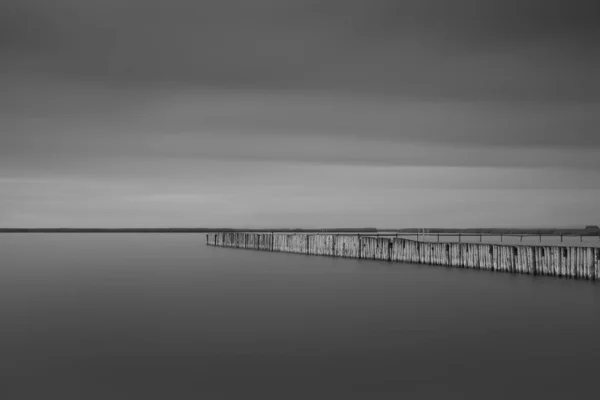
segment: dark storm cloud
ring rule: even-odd
[[[244,88],[324,90],[433,98],[535,100],[561,99],[586,100],[597,99],[600,89],[596,70],[600,65],[596,44],[599,34],[596,1],[525,0],[294,0],[128,0],[58,0],[50,2],[38,0],[5,0],[1,9],[2,55],[9,60],[5,68],[60,74],[123,84],[156,82]]]

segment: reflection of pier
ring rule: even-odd
[[[392,237],[381,232],[378,236],[371,233],[367,235],[355,234],[296,234],[221,232],[207,234],[207,244],[214,246],[305,254],[437,265],[453,267],[528,274],[558,276],[582,279],[600,279],[600,248],[588,246],[501,244],[453,242],[436,242],[404,238],[406,233],[395,232]],[[478,234],[460,233],[468,237],[478,237]],[[448,237],[449,233],[435,233],[443,237]],[[424,239],[418,231],[419,238]]]

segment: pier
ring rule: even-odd
[[[353,234],[294,234],[227,232],[219,232],[206,234],[206,244],[212,246],[314,255],[424,264],[438,266],[475,269],[519,274],[542,275],[589,280],[600,280],[600,247],[497,244],[471,243],[444,243],[430,242],[401,238]]]

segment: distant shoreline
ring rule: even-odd
[[[0,228],[0,233],[201,233],[224,232],[259,232],[268,233],[272,232],[283,233],[359,233],[389,235],[397,234],[412,234],[423,233],[422,229],[415,228],[393,229],[359,228],[334,228],[312,229],[295,228],[283,229],[244,229],[222,228]],[[471,228],[463,229],[431,228],[426,230],[426,234],[436,234],[445,235],[458,234],[471,236],[484,235],[555,235],[600,236],[600,230],[590,229],[537,229],[515,228]]]

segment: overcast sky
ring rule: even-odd
[[[0,7],[0,227],[162,227],[166,226],[285,227],[377,226],[382,227],[572,226],[600,223],[600,6],[593,0],[2,0]]]

